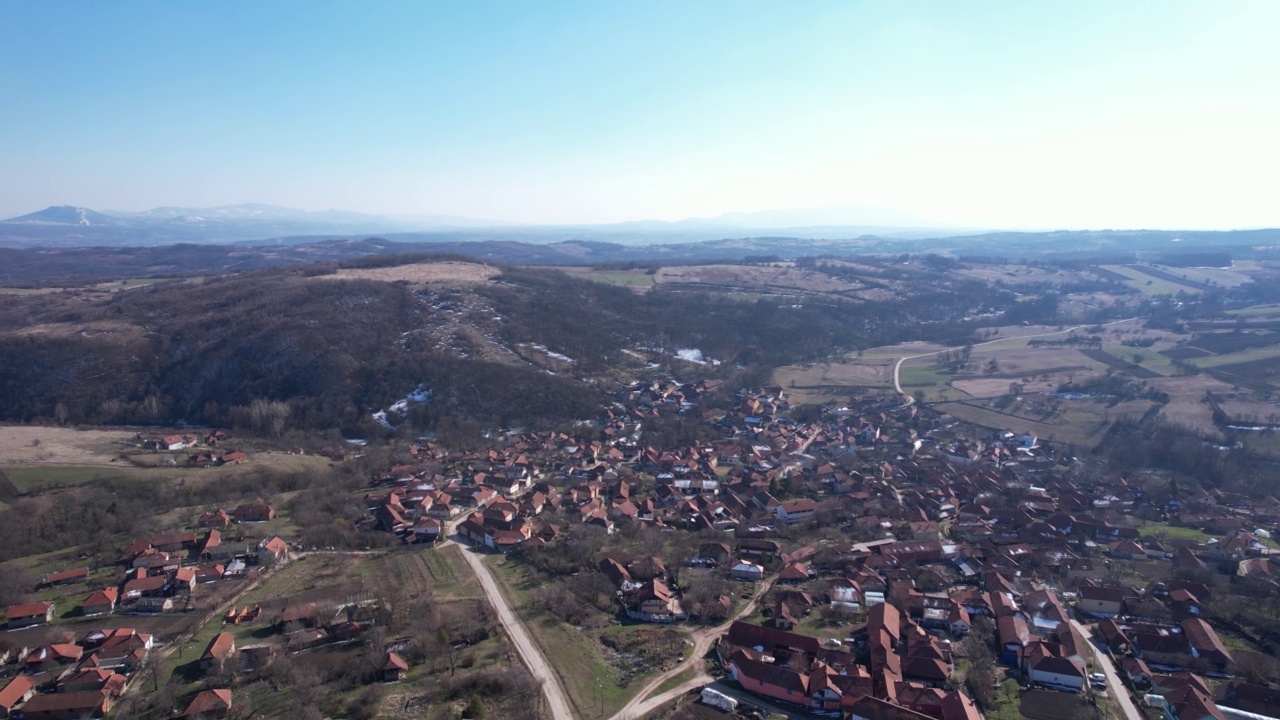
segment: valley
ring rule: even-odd
[[[1080,670],[1079,703],[1122,718],[1143,634],[1185,625],[1183,602],[1161,593],[1190,589],[1224,653],[1210,665],[1194,661],[1205,645],[1157,664],[1211,680],[1199,697],[1280,681],[1280,667],[1264,659],[1280,638],[1269,577],[1276,507],[1276,303],[1272,262],[1247,260],[1225,271],[1143,266],[960,261],[942,256],[758,259],[739,263],[537,267],[446,256],[377,256],[272,269],[24,286],[0,297],[0,386],[6,399],[0,446],[4,597],[10,609],[50,603],[50,620],[6,634],[8,649],[75,647],[84,657],[105,658],[94,633],[129,628],[116,642],[140,648],[137,658],[112,668],[124,690],[110,697],[115,717],[167,717],[223,688],[242,706],[281,717],[702,717],[695,691],[709,684],[739,701],[738,714],[806,716],[893,693],[939,704],[931,718],[1050,717],[1038,657],[1057,657]],[[1123,674],[1101,691],[1082,679],[1112,662],[1087,651],[1090,634],[1111,643],[1109,618],[1124,616]],[[1135,592],[1124,612],[1096,615],[1083,604],[1094,588]],[[9,652],[48,688],[68,680],[71,665],[37,666]],[[865,630],[872,623],[899,639],[886,643]],[[802,682],[798,708],[783,690]],[[1009,617],[1036,627],[1024,639]],[[1184,683],[1176,672],[1146,682]]]

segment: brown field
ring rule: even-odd
[[[137,433],[123,430],[77,430],[68,428],[28,426],[2,426],[0,430],[0,466],[45,465],[63,465],[117,467],[113,461],[130,442]]]
[[[385,282],[405,281],[417,284],[470,284],[486,282],[500,274],[500,269],[483,264],[463,262],[440,262],[403,265],[394,267],[342,269],[331,275],[316,276],[320,279],[367,279]]]
[[[789,268],[719,265],[702,266],[664,267],[653,277],[658,284],[703,284],[738,287],[750,289],[813,293],[838,293],[854,291],[863,288],[861,284],[849,282],[817,272]]]

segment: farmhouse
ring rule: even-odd
[[[187,718],[206,717],[217,715],[224,715],[230,711],[232,704],[232,689],[213,689],[211,690],[204,690],[196,694],[184,711],[183,716]]]
[[[234,636],[227,632],[220,632],[213,637],[200,659],[200,667],[207,674],[221,673],[225,663],[235,651],[235,645]]]
[[[30,675],[19,675],[10,680],[0,691],[0,718],[8,718],[18,706],[35,695],[36,689],[36,682]]]
[[[116,588],[112,587],[92,593],[82,602],[82,614],[86,616],[93,616],[109,614],[114,610],[120,593]]]
[[[51,622],[54,608],[54,604],[50,602],[38,602],[8,606],[6,616],[9,629],[29,627]]]
[[[1124,590],[1120,588],[1086,585],[1082,585],[1078,591],[1078,606],[1081,611],[1094,615],[1104,617],[1113,617],[1122,613],[1124,606]]]

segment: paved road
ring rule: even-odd
[[[906,401],[903,407],[907,407],[915,402],[915,398],[904,391],[900,382],[900,370],[905,361],[939,354],[951,350],[962,349],[959,347],[933,351],[916,355],[899,358],[895,364],[893,372],[893,381],[896,392],[906,397]],[[1064,330],[1023,336],[1015,336],[1000,338],[971,345],[976,348],[1012,340],[1046,337],[1071,333],[1083,327],[1089,327],[1085,325],[1078,325]],[[1132,321],[1136,318],[1129,318],[1105,323],[1103,327]]]
[[[1092,634],[1092,627],[1085,625],[1074,619],[1070,619],[1071,623],[1090,645],[1096,660],[1095,665],[1101,669],[1107,677],[1108,687],[1108,696],[1115,700],[1125,714],[1127,720],[1145,720],[1145,716],[1134,704],[1126,686],[1122,683],[1108,654],[1100,646]]]
[[[451,533],[466,516],[449,524],[450,538],[441,545],[458,544],[462,554],[479,580],[488,600],[497,613],[499,620],[528,669],[541,686],[552,720],[575,720],[566,694],[555,673],[535,643],[531,640],[520,619],[511,608],[488,567],[483,561],[478,552],[473,550],[465,543],[456,542]]]
[[[643,717],[685,693],[716,681],[705,670],[703,659],[717,639],[726,632],[733,622],[752,613],[761,599],[773,584],[773,579],[762,583],[744,608],[728,621],[716,627],[693,632],[694,648],[686,659],[671,669],[649,680],[626,705],[617,712],[610,720],[629,720]],[[696,675],[689,680],[656,696],[649,697],[661,684],[691,668],[696,670]]]

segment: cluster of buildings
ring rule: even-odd
[[[18,714],[30,720],[75,720],[88,717],[102,717],[111,710],[151,651],[154,643],[151,636],[129,628],[93,629],[78,640],[31,647],[17,647],[8,651],[5,661],[19,664],[19,673],[6,681],[0,680],[0,717],[11,717]],[[34,612],[39,608],[33,607],[22,612]]]
[[[248,455],[241,451],[224,447],[227,438],[222,430],[214,430],[203,434],[183,433],[168,435],[154,435],[138,433],[133,441],[141,447],[160,452],[173,452],[194,449],[200,450],[189,455],[186,463],[195,467],[206,467],[226,465],[237,465],[248,461]]]
[[[556,541],[569,523],[595,526],[607,534],[628,523],[669,531],[718,533],[725,541],[706,542],[688,564],[754,582],[770,577],[796,587],[769,605],[771,632],[786,633],[816,607],[829,604],[858,618],[896,608],[896,618],[868,636],[856,668],[831,648],[803,648],[807,660],[792,665],[795,654],[740,647],[735,672],[752,682],[804,694],[803,704],[829,711],[853,695],[906,708],[943,720],[968,712],[965,699],[946,700],[940,687],[919,691],[912,684],[947,681],[950,655],[933,650],[938,636],[963,637],[976,616],[988,616],[995,626],[998,656],[1033,683],[1076,692],[1088,685],[1087,652],[1068,608],[1113,619],[1115,640],[1138,660],[1159,657],[1158,667],[1230,669],[1233,659],[1200,614],[1209,600],[1189,587],[1116,588],[1112,563],[1159,563],[1264,579],[1273,573],[1264,528],[1280,520],[1280,501],[1253,501],[1195,488],[1156,503],[1133,478],[1092,476],[1056,460],[1054,447],[1031,436],[1002,431],[971,437],[950,417],[876,398],[853,398],[847,407],[826,408],[816,420],[794,421],[781,388],[742,390],[726,411],[707,412],[702,401],[715,384],[657,381],[627,386],[609,412],[578,434],[522,432],[500,438],[482,452],[447,451],[430,443],[415,444],[413,461],[376,476],[367,499],[372,524],[409,542],[434,542],[452,520],[462,538],[500,552]],[[684,616],[679,590],[664,574],[648,575],[610,557],[598,568],[615,583],[627,612],[641,619],[673,623]],[[677,416],[694,416],[716,431],[717,439],[656,447],[643,441],[650,424]],[[1198,547],[1142,535],[1133,516],[1163,512],[1167,521],[1222,535]],[[1124,599],[1135,596],[1160,597],[1178,619],[1165,624],[1122,621]],[[850,540],[802,547],[787,539],[816,526],[841,528]],[[1078,591],[1076,599],[1055,587]]]
[[[264,562],[273,563],[288,558],[290,545],[275,535],[261,541],[224,539],[223,534],[233,517],[244,522],[256,522],[274,517],[274,510],[262,503],[250,503],[237,508],[230,513],[220,509],[205,514],[200,520],[202,532],[179,531],[136,540],[122,549],[124,573],[118,583],[92,590],[80,602],[79,615],[87,618],[115,613],[150,614],[186,609],[195,586],[243,576],[249,567]],[[7,628],[15,629],[45,624],[53,620],[55,602],[48,601],[10,606],[7,611]],[[49,573],[41,582],[41,587],[50,588],[83,584],[91,585],[92,575],[88,566]]]

